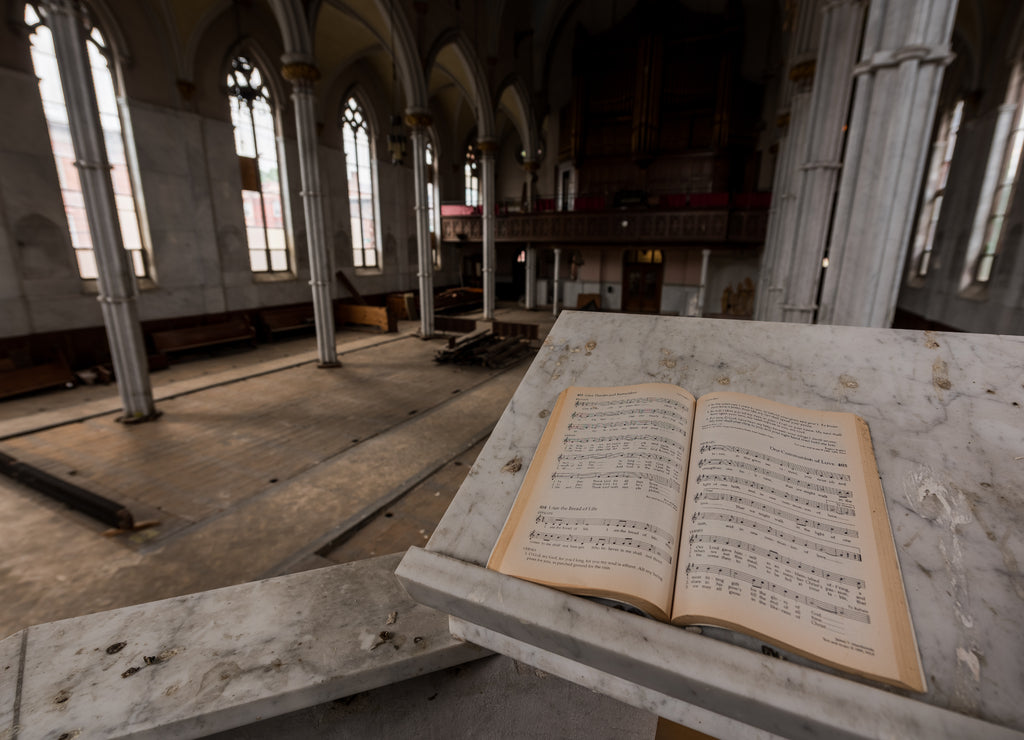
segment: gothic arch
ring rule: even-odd
[[[506,98],[506,93],[510,96],[508,101],[512,105],[504,105],[517,130],[528,160],[535,160],[539,143],[535,114],[531,104],[528,88],[522,78],[515,76],[506,81],[499,89],[498,100],[500,106]]]
[[[471,101],[476,110],[475,119],[477,123],[478,140],[491,140],[495,134],[494,111],[494,102],[490,94],[486,81],[486,74],[480,61],[468,39],[461,30],[451,29],[438,36],[427,57],[424,76],[428,79],[431,70],[441,52],[450,46],[462,67],[462,71],[465,75],[473,98]]]

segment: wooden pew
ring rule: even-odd
[[[223,322],[156,332],[151,334],[155,349],[161,354],[223,344],[238,341],[252,341],[256,333],[252,325],[247,317],[240,315]]]
[[[62,355],[61,356],[52,362],[28,367],[4,369],[0,369],[0,398],[11,396],[61,385],[73,385],[75,381],[74,374]]]
[[[287,306],[263,309],[259,310],[257,314],[259,324],[268,337],[278,333],[316,327],[313,304],[304,304],[297,306]]]

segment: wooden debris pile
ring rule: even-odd
[[[535,351],[527,339],[515,336],[507,337],[496,336],[490,329],[483,329],[464,336],[449,338],[447,347],[435,353],[435,361],[441,363],[451,363],[465,365],[478,365],[493,369],[503,369],[518,362]]]

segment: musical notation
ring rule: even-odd
[[[683,419],[683,412],[675,409],[651,407],[643,407],[641,408],[573,411],[569,417],[575,419],[600,419],[610,417],[614,418],[626,416],[632,418],[643,418],[647,416],[660,416],[679,421]]]
[[[685,431],[684,427],[677,423],[671,423],[658,419],[646,419],[638,418],[633,414],[626,414],[626,418],[622,420],[591,422],[571,422],[566,426],[569,432],[576,431],[634,429],[638,430],[659,429],[678,434]]]
[[[817,477],[849,482],[851,477],[847,474],[799,464],[770,454],[758,452],[739,446],[705,442],[699,447],[702,455],[709,452],[719,452],[735,454],[739,454],[774,465],[778,465],[810,475]]]
[[[810,527],[824,534],[834,534],[852,538],[859,538],[859,533],[857,529],[836,526],[827,522],[804,516],[788,509],[784,509],[738,494],[726,493],[718,491],[701,491],[694,496],[695,500],[727,501],[745,506],[792,521],[799,526]],[[840,505],[833,502],[824,502],[818,508],[825,508],[832,510]]]
[[[863,560],[858,547],[843,548],[837,547],[794,534],[793,532],[742,516],[716,511],[699,511],[692,514],[691,519],[694,523],[701,520],[715,520],[738,524],[776,537],[781,540],[809,548],[827,555],[857,561]]]
[[[600,452],[576,453],[562,453],[557,458],[559,462],[574,462],[586,460],[625,460],[634,459],[657,460],[667,463],[676,468],[680,468],[683,461],[663,454],[645,451],[628,451],[624,452],[608,451]]]
[[[733,538],[699,534],[692,534],[688,543],[719,544],[747,551],[776,561],[803,573],[808,573],[814,576],[859,589],[864,589],[865,582],[861,579],[826,570],[780,554],[776,551],[767,549],[746,541]]]
[[[820,509],[821,506],[814,507],[816,502],[812,499],[803,498],[764,484],[758,483],[746,478],[714,473],[700,473],[696,479],[697,483],[713,482],[732,483],[745,488],[750,488],[770,494],[774,496]],[[812,485],[807,487],[814,488]]]
[[[852,495],[847,490],[823,484],[809,482],[802,478],[790,475],[758,465],[728,458],[701,458],[698,463],[698,468],[702,469],[706,466],[716,466],[742,470],[813,491],[841,497]]]
[[[598,548],[607,547],[619,547],[635,549],[640,552],[648,552],[655,553],[669,564],[673,562],[674,555],[670,550],[643,539],[631,537],[625,537],[602,535],[581,535],[566,533],[556,533],[532,530],[529,535],[529,540],[533,542],[550,543],[554,542],[575,545],[587,545]]]
[[[556,472],[551,473],[551,480],[555,480],[608,479],[616,480],[621,479],[630,479],[647,480],[665,486],[674,487],[679,484],[667,476],[656,473],[644,471],[618,471],[596,472]]]
[[[563,439],[563,443],[567,445],[578,444],[596,445],[623,442],[638,443],[652,442],[682,450],[682,445],[678,440],[660,435],[647,433],[640,434],[621,434],[597,436],[593,435],[575,436],[568,433]]]
[[[686,568],[686,574],[701,572],[724,576],[749,583],[752,587],[764,589],[784,597],[841,617],[866,624],[871,624],[870,615],[865,611],[836,604],[788,589],[767,579],[760,578],[745,572],[733,568],[691,563]]]
[[[633,530],[637,532],[646,532],[664,539],[668,545],[672,545],[675,538],[673,534],[650,523],[636,520],[593,517],[573,517],[555,516],[547,514],[538,514],[535,519],[535,523],[558,527],[593,526]]]
[[[624,398],[618,398],[603,396],[590,398],[583,396],[576,399],[574,407],[579,408],[596,407],[605,408],[612,406],[642,407],[655,405],[668,406],[683,411],[688,410],[688,405],[676,399],[657,396],[648,396]]]

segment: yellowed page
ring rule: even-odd
[[[677,585],[672,613],[674,624],[706,623],[738,629],[822,662],[880,680],[923,691],[924,684],[884,502],[866,424],[853,414],[804,410],[736,393],[715,393],[701,398],[694,427]]]
[[[619,599],[667,622],[675,574],[683,490],[695,400],[690,393],[668,384],[645,384],[613,388],[569,388],[560,396],[510,515],[488,562],[488,568],[575,593]]]

